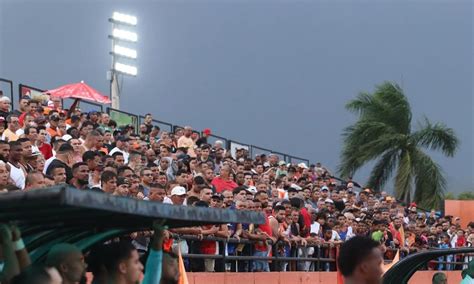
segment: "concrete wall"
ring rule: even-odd
[[[445,215],[450,215],[461,218],[461,223],[463,228],[465,228],[469,222],[474,221],[474,200],[445,200]]]
[[[189,284],[313,284],[320,283],[337,284],[336,272],[269,272],[267,273],[188,273]],[[412,278],[409,283],[410,284],[431,283],[431,278],[436,271],[418,271]],[[448,284],[458,284],[461,280],[461,271],[451,271],[445,272],[448,280]]]

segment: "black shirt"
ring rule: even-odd
[[[0,117],[3,117],[5,120],[6,122],[7,117],[12,113],[8,112],[5,112],[0,110]]]

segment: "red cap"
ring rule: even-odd
[[[413,201],[410,205],[410,207],[417,207],[417,204],[414,202]]]
[[[207,128],[203,130],[203,133],[207,135],[211,135],[211,130],[208,128]]]

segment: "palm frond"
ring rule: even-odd
[[[393,132],[391,128],[386,126],[386,125],[374,122],[359,122],[355,125],[350,127],[345,134],[344,147],[341,156],[342,163],[339,167],[339,173],[344,177],[353,175],[355,171],[361,167],[366,163],[378,158],[385,152],[394,149],[400,149],[406,142],[406,136]]]
[[[362,115],[372,108],[373,103],[373,98],[371,94],[364,92],[362,92],[358,94],[356,99],[349,101],[346,105],[346,109],[352,112],[357,114]]]
[[[436,163],[425,153],[419,149],[415,149],[413,152],[413,163],[415,186],[414,200],[426,208],[437,208],[442,200],[443,200],[446,188],[446,181],[442,173],[440,166]]]
[[[380,191],[389,179],[391,176],[398,162],[399,157],[398,156],[400,151],[397,149],[393,149],[383,154],[383,155],[376,164],[373,169],[370,176],[368,183],[368,187],[376,191]]]
[[[425,116],[424,123],[420,123],[420,129],[411,135],[411,139],[414,145],[424,147],[431,150],[441,150],[446,156],[451,157],[454,155],[459,145],[459,141],[454,132],[454,130],[441,123],[431,123]]]
[[[361,120],[374,121],[381,122],[391,126],[399,132],[406,134],[410,132],[411,117],[412,118],[410,106],[400,87],[398,85],[388,82],[382,84],[377,86],[374,94],[364,93],[360,93],[356,99],[349,102],[346,106],[347,109],[358,114]]]
[[[412,116],[410,104],[402,89],[397,84],[389,82],[376,86],[374,93],[361,93],[345,106],[348,110],[358,115],[357,122],[343,130],[343,139],[344,145],[340,155],[341,161],[338,170],[343,177],[351,176],[364,165],[374,160],[378,160],[371,173],[369,185],[378,191],[383,187],[395,170],[395,194],[399,199],[410,201],[412,194],[412,186],[416,185],[414,196],[416,200],[434,204],[442,197],[445,181],[438,166],[418,148],[423,147],[433,150],[441,150],[446,156],[453,156],[459,144],[453,130],[440,123],[432,124],[426,118],[424,123],[417,132],[412,133],[411,124]]]
[[[400,154],[400,161],[398,165],[397,173],[395,179],[395,194],[397,198],[406,202],[410,202],[411,200],[412,178],[413,177],[412,170],[413,172],[412,165],[412,160],[409,151],[405,151]]]

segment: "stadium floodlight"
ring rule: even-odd
[[[128,48],[123,46],[118,45],[114,45],[113,52],[113,54],[131,59],[136,59],[137,57],[137,51],[133,49]]]
[[[114,66],[114,70],[118,72],[123,73],[127,75],[136,76],[137,74],[137,67],[130,65],[125,64],[117,62],[116,62]]]
[[[137,24],[137,18],[134,16],[121,13],[117,12],[113,12],[113,15],[111,19],[117,23],[134,26],[138,25]]]
[[[107,73],[107,77],[110,82],[110,95],[112,103],[112,108],[116,109],[120,109],[121,83],[120,77],[125,76],[137,76],[138,70],[136,62],[137,58],[137,53],[136,44],[138,40],[138,36],[136,32],[137,21],[137,17],[119,12],[113,12],[112,16],[108,20],[112,26],[111,32],[108,36],[112,44],[111,49],[108,53],[112,55],[112,62],[110,71]]]
[[[112,33],[112,37],[115,39],[117,39],[132,42],[137,42],[138,38],[137,34],[136,33],[125,30],[114,28]]]

